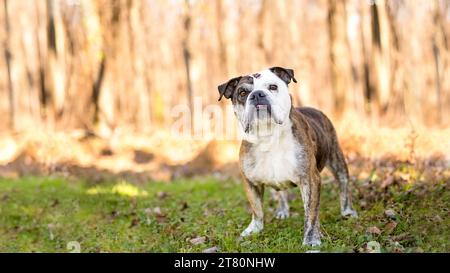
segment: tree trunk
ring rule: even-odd
[[[371,75],[373,75],[372,79],[371,79],[374,90],[377,107],[377,111],[380,115],[385,112],[387,107],[391,88],[391,80],[390,57],[389,51],[390,49],[390,33],[388,19],[386,11],[386,0],[378,0],[371,5],[372,43],[372,52]]]
[[[441,78],[443,74],[442,70],[445,68],[444,63],[444,59],[442,56],[448,49],[448,43],[445,31],[443,25],[443,16],[441,13],[441,9],[438,1],[434,1],[433,20],[433,28],[434,26],[432,41],[435,73],[435,87],[437,115],[437,121],[440,125],[442,123],[443,115],[443,111],[442,102],[444,99],[442,95],[442,82]]]
[[[13,86],[11,75],[11,57],[12,59],[10,48],[10,27],[8,9],[8,0],[3,0],[4,14],[4,26],[5,30],[4,45],[4,55],[6,63],[6,67],[8,86],[9,110],[9,122],[8,126],[10,130],[15,130],[15,102]]]
[[[190,65],[191,55],[189,48],[189,43],[191,28],[191,5],[188,0],[185,0],[185,5],[184,30],[184,38],[182,43],[185,68],[186,75],[187,95],[188,103],[190,111],[191,117],[191,133],[194,129],[194,115],[193,98],[193,94],[191,74],[191,69]]]
[[[65,69],[63,59],[63,52],[58,52],[64,50],[64,40],[59,9],[59,2],[55,0],[47,0],[47,61],[45,76],[49,79],[45,80],[48,92],[50,96],[48,98],[52,106],[52,114],[54,119],[61,118],[64,105],[65,93]]]
[[[334,111],[337,116],[340,116],[349,105],[348,101],[349,99],[347,94],[352,94],[351,90],[352,86],[352,74],[351,59],[347,35],[346,16],[346,12],[345,1],[339,0],[331,0],[329,3],[328,19],[329,41],[329,52],[331,64],[331,76],[334,100]]]

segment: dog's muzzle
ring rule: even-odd
[[[270,114],[271,110],[270,103],[267,97],[267,93],[266,95],[264,91],[257,90],[259,91],[254,91],[251,93],[249,98],[250,104],[253,107],[255,107],[257,112],[267,111],[268,114]]]

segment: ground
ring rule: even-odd
[[[215,177],[200,177],[163,182],[130,183],[126,181],[117,181],[94,183],[78,179],[53,176],[28,177],[0,178],[0,252],[69,252],[73,251],[90,252],[200,252],[213,247],[219,252],[304,252],[312,249],[302,246],[301,242],[303,231],[303,210],[298,189],[292,189],[290,194],[292,217],[285,220],[274,219],[275,203],[267,192],[265,199],[266,226],[262,233],[242,240],[238,236],[250,221],[249,208],[239,179],[219,179]],[[339,215],[338,188],[331,178],[323,177],[320,215],[323,238],[321,247],[313,249],[323,252],[365,252],[376,251],[379,244],[381,252],[450,252],[450,229],[449,212],[450,196],[448,179],[439,179],[427,184],[396,183],[397,179],[378,179],[373,173],[366,179],[353,179],[353,194],[359,219],[344,219]],[[377,181],[385,184],[380,186]]]

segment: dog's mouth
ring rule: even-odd
[[[269,103],[265,102],[261,103],[258,103],[254,105],[258,114],[266,112],[270,117],[271,113],[271,105]]]
[[[244,122],[244,131],[248,134],[255,123],[257,119],[261,122],[266,122],[268,126],[273,116],[272,113],[272,108],[269,102],[263,101],[265,102],[258,102],[249,106],[250,108],[247,116]],[[261,125],[262,124],[256,123],[257,124]]]

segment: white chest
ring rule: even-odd
[[[248,152],[244,156],[241,163],[244,174],[251,182],[257,184],[261,183],[270,186],[281,188],[285,188],[293,182],[297,183],[304,172],[304,153],[303,148],[294,137],[291,130],[280,135],[269,138],[252,145]]]

